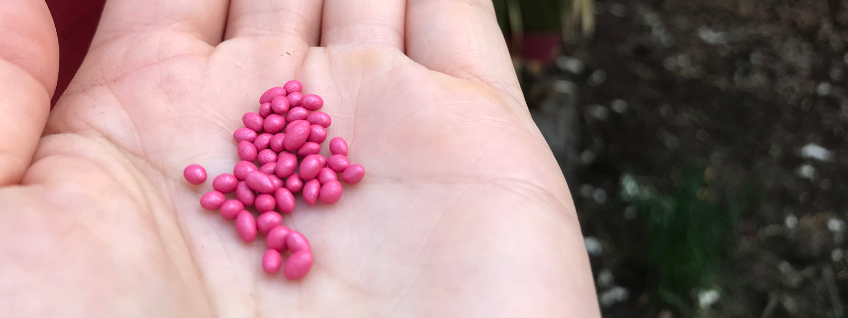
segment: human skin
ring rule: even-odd
[[[490,2],[485,0],[109,0],[87,59],[51,113],[49,103],[56,84],[59,54],[52,21],[44,3],[36,0],[6,0],[0,10],[0,178],[0,312],[13,317],[339,317],[502,317],[599,317],[587,256],[569,192],[555,159],[529,115]],[[245,112],[259,110],[258,97],[266,90],[292,79],[301,80],[305,94],[319,94],[332,121],[327,137],[343,136],[350,144],[350,162],[367,168],[364,179],[354,186],[345,185],[344,195],[333,205],[299,203],[294,213],[284,215],[284,224],[310,238],[314,262],[308,275],[297,282],[265,274],[261,265],[265,242],[242,243],[230,222],[197,204],[210,185],[189,185],[181,174],[188,164],[199,163],[213,176],[230,172],[238,160],[233,134]]]

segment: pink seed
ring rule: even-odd
[[[314,124],[310,126],[310,133],[308,139],[308,141],[313,142],[320,144],[324,142],[325,141],[327,137],[327,133],[326,129],[322,126]]]
[[[277,96],[285,96],[287,93],[286,89],[282,87],[273,87],[261,95],[259,102],[261,104],[269,103]]]
[[[277,153],[270,149],[265,149],[261,151],[260,151],[257,156],[257,160],[261,166],[262,165],[277,161]]]
[[[327,204],[332,204],[338,201],[342,194],[342,184],[338,181],[329,181],[322,186],[320,190],[319,197],[322,203]]]
[[[258,112],[260,116],[261,116],[264,118],[273,113],[273,111],[270,103],[265,103],[261,105]]]
[[[255,204],[257,211],[261,212],[265,212],[274,210],[275,206],[275,199],[272,195],[268,194],[261,194],[256,197]]]
[[[276,162],[270,162],[263,164],[258,170],[266,174],[274,174],[276,166]]]
[[[303,186],[303,182],[299,175],[299,173],[293,173],[292,175],[287,178],[285,187],[290,191],[293,193],[298,193],[296,192],[302,191],[301,190]]]
[[[244,210],[237,215],[235,225],[237,233],[241,239],[248,243],[252,242],[255,238],[257,234],[257,229],[256,222],[253,215],[248,211]]]
[[[281,268],[282,264],[282,257],[279,251],[273,249],[269,249],[263,254],[262,261],[262,267],[265,272],[272,275],[277,274]]]
[[[294,107],[290,109],[286,115],[286,122],[292,122],[296,120],[304,120],[308,117],[309,111],[302,107]]]
[[[274,227],[282,225],[282,216],[278,213],[274,211],[268,211],[263,213],[256,219],[257,226],[258,232],[264,235],[268,233]]]
[[[257,150],[253,143],[248,141],[243,141],[238,144],[237,151],[239,158],[244,161],[251,161],[251,162],[255,160],[257,155]]]
[[[331,119],[329,115],[325,113],[320,111],[310,113],[307,117],[307,121],[315,125],[319,125],[325,128],[328,128],[331,124]]]
[[[249,187],[254,190],[261,193],[272,193],[274,190],[273,182],[267,175],[261,172],[257,171],[252,171],[247,174],[246,181]]]
[[[273,174],[269,174],[268,176],[271,180],[274,186],[275,190],[278,188],[284,187],[285,185],[284,181],[282,181],[282,179],[272,173]]]
[[[303,86],[300,81],[294,80],[290,80],[284,84],[283,89],[284,87],[287,94],[291,94],[293,92],[301,92],[303,87]]]
[[[355,184],[359,182],[364,176],[365,170],[364,172],[364,167],[358,164],[354,164],[345,169],[341,177],[342,181],[348,184]]]
[[[281,213],[290,213],[295,209],[296,203],[294,196],[291,191],[286,188],[279,188],[275,190],[275,196],[274,194],[276,204],[279,209]]]
[[[207,180],[207,174],[205,170],[202,166],[195,164],[191,164],[184,169],[184,177],[188,182],[192,184],[197,185],[201,184]]]
[[[245,127],[255,131],[258,133],[263,130],[264,118],[257,113],[249,112],[244,114],[242,119]]]
[[[266,237],[266,247],[269,249],[273,249],[282,252],[286,250],[286,242],[287,238],[292,231],[288,227],[280,225],[271,229],[268,233]]]
[[[339,137],[335,137],[330,140],[329,148],[332,154],[338,154],[346,156],[348,155],[348,146],[346,142],[343,138]]]
[[[309,242],[306,237],[302,234],[296,231],[291,231],[291,233],[287,236],[286,241],[286,245],[287,249],[288,249],[294,253],[301,251],[311,251],[311,247]]]
[[[297,158],[294,154],[287,152],[281,152],[278,156],[277,164],[275,168],[275,172],[277,176],[282,178],[286,178],[292,175],[297,167]]]
[[[301,251],[293,254],[286,260],[284,267],[284,275],[287,279],[292,280],[296,280],[301,278],[305,276],[310,270],[312,266],[313,262],[313,257],[311,252],[305,251]]]
[[[302,94],[299,92],[293,92],[286,96],[288,97],[290,107],[295,107],[299,106],[302,100]]]
[[[271,114],[265,119],[264,126],[264,130],[269,133],[275,134],[281,131],[284,127],[286,123],[284,117],[278,114]]]
[[[223,193],[229,193],[235,191],[239,181],[235,176],[231,174],[226,173],[218,176],[213,180],[213,189]]]
[[[260,151],[268,148],[270,144],[270,142],[274,135],[268,133],[264,133],[260,135],[253,141],[255,147]]]
[[[305,157],[302,161],[299,168],[299,173],[300,177],[304,180],[310,180],[316,178],[321,168],[325,167],[322,163],[323,157],[317,154],[313,154]]]
[[[286,128],[286,137],[284,141],[284,145],[286,150],[290,151],[294,151],[298,149],[305,142],[310,132],[310,125],[308,121],[302,120],[295,120],[289,124]]]
[[[320,152],[321,148],[320,144],[319,144],[315,142],[305,142],[297,151],[297,155],[303,157],[314,154],[318,154]]]
[[[256,193],[251,189],[249,187],[245,181],[241,181],[237,186],[236,191],[236,198],[246,206],[251,206],[255,204]]]
[[[252,162],[248,161],[240,161],[235,165],[233,174],[240,180],[244,180],[249,172],[253,171],[257,171],[256,166]]]
[[[329,181],[338,180],[338,177],[335,171],[327,167],[323,167],[319,172],[317,179],[320,183],[320,184],[324,184],[328,182]]]
[[[276,152],[280,152],[284,150],[284,145],[285,133],[276,133],[272,138],[270,142],[269,147]]]
[[[302,190],[302,195],[304,200],[309,206],[313,206],[318,201],[319,191],[320,193],[321,184],[318,179],[314,179],[307,181]]]
[[[220,209],[220,214],[224,219],[231,220],[235,219],[240,212],[244,210],[244,205],[241,201],[232,199],[234,200],[228,200],[224,202]]]
[[[275,113],[279,114],[283,114],[289,110],[289,100],[284,96],[279,96],[274,98],[270,104],[271,108]]]
[[[200,200],[200,204],[204,209],[209,210],[215,210],[221,208],[226,200],[226,198],[224,194],[218,191],[210,191],[203,195]]]
[[[233,137],[236,142],[247,141],[252,142],[257,138],[257,134],[254,130],[247,128],[240,128],[234,131]]]
[[[330,156],[327,160],[327,165],[332,169],[337,172],[343,172],[350,164],[349,159],[344,155],[339,154],[335,154]]]
[[[301,107],[303,107],[310,111],[316,111],[322,108],[324,103],[322,98],[320,96],[313,94],[305,94],[302,98],[301,103]]]

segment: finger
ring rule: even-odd
[[[19,182],[28,167],[41,135],[50,109],[50,99],[55,89],[58,73],[58,42],[50,13],[43,0],[7,0],[0,8],[0,46],[0,186]]]
[[[406,35],[406,54],[412,59],[430,69],[456,77],[479,81],[495,89],[523,105],[524,101],[504,38],[498,26],[493,5],[491,0],[408,0],[407,6]]]
[[[377,45],[386,45],[403,50],[404,40],[405,0],[387,0],[383,1],[363,0],[325,0],[321,40],[323,46],[356,44]]]
[[[100,24],[91,46],[96,47],[101,44],[118,38],[155,31],[172,31],[188,34],[212,45],[217,45],[222,39],[228,4],[229,0],[109,0],[105,5]]]
[[[282,36],[300,43],[304,43],[308,46],[317,46],[319,41],[322,4],[322,0],[295,0],[291,1],[273,0],[232,0],[225,38],[229,39],[237,37]]]

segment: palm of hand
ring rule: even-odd
[[[12,264],[0,263],[7,288],[26,290],[50,304],[41,313],[62,313],[74,316],[208,316],[284,315],[289,316],[424,316],[504,316],[572,313],[594,315],[594,306],[579,303],[593,298],[581,241],[566,187],[556,164],[513,88],[470,75],[459,78],[429,70],[387,43],[347,43],[314,48],[296,35],[235,37],[214,47],[190,34],[157,30],[96,42],[73,83],[52,112],[34,158],[19,187],[3,188],[0,198],[8,210],[5,216],[0,251],[16,256]],[[283,222],[309,237],[317,261],[307,278],[294,282],[263,273],[259,264],[265,241],[246,244],[238,240],[231,223],[199,207],[198,200],[210,185],[190,186],[182,178],[182,168],[194,162],[205,166],[211,177],[230,171],[237,160],[231,132],[241,126],[241,113],[257,110],[259,94],[294,77],[304,82],[305,92],[320,94],[333,121],[329,137],[341,136],[349,140],[351,161],[366,166],[366,179],[355,186],[346,186],[342,200],[331,206],[302,204]]]

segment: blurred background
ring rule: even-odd
[[[830,0],[494,0],[499,22],[509,44],[530,110],[560,163],[575,200],[590,257],[601,308],[605,317],[844,317],[848,277],[848,255],[844,243],[847,192],[848,150],[845,146],[848,117],[848,92],[843,88],[848,67],[848,1]],[[57,97],[69,83],[85,55],[105,0],[47,0],[56,23],[62,54]]]

